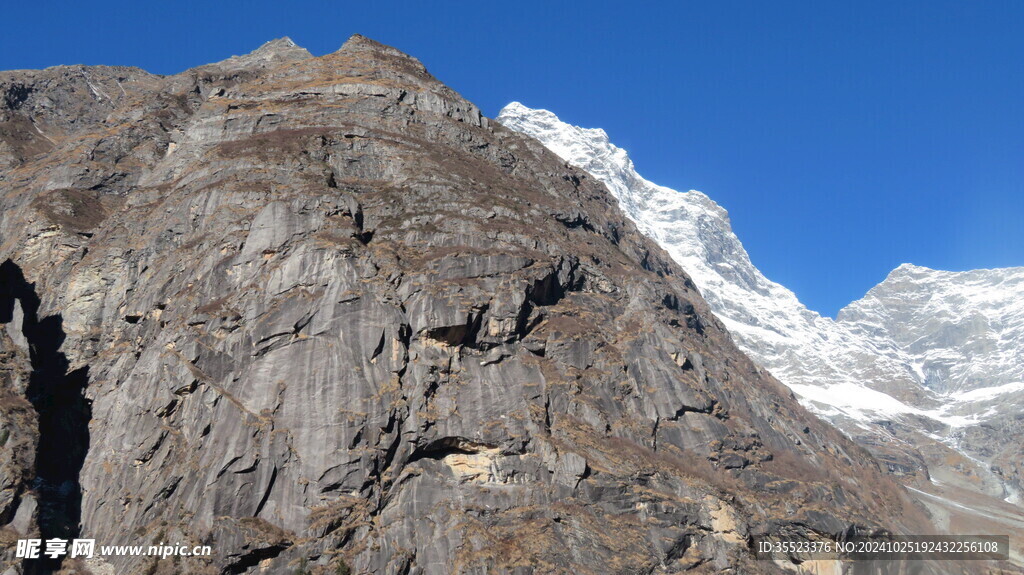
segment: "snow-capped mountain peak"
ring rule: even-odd
[[[922,373],[924,385],[950,399],[975,390],[1018,384],[1024,381],[1024,290],[1024,268],[981,269],[963,272],[941,271],[905,263],[891,272],[885,280],[870,290],[862,299],[852,303],[839,312],[837,319],[856,333],[881,345],[885,342],[892,343],[909,354]]]

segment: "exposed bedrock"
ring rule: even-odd
[[[70,389],[85,383],[88,450],[80,472],[82,534],[102,542],[211,544],[213,559],[108,559],[117,573],[336,573],[546,573],[777,572],[782,566],[752,559],[750,538],[769,533],[804,539],[829,538],[852,526],[927,533],[922,516],[863,450],[805,412],[786,390],[742,355],[682,270],[626,220],[605,188],[529,139],[489,120],[410,57],[356,35],[337,52],[316,59],[282,39],[249,55],[164,78],[122,68],[68,68],[0,74],[0,86],[26,85],[2,111],[7,123],[35,124],[44,136],[23,135],[1,171],[0,256],[18,264],[39,298],[38,316],[58,316],[65,341],[48,344]],[[2,373],[11,394],[30,397],[19,365]],[[24,410],[26,445],[39,443],[30,438],[32,411]],[[17,332],[2,341],[18,361]],[[17,470],[15,455],[4,451],[3,470]]]

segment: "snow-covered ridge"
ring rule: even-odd
[[[504,108],[496,119],[503,125],[536,138],[556,154],[604,183],[638,227],[663,247],[686,270],[744,351],[797,393],[806,406],[820,415],[864,423],[902,415],[926,417],[954,429],[979,422],[989,411],[965,409],[966,405],[1021,391],[1014,383],[1024,381],[1019,350],[1024,348],[1024,297],[1024,269],[969,272],[939,272],[907,264],[899,268],[863,299],[846,307],[835,322],[807,309],[790,290],[766,278],[751,262],[748,254],[732,230],[726,210],[699,191],[680,192],[649,182],[638,174],[626,152],[612,144],[604,130],[579,128],[560,121],[555,114],[513,102]],[[986,358],[986,373],[963,368],[965,350],[972,350],[996,346],[1001,359]],[[973,339],[938,346],[935,342],[958,334],[957,325]],[[994,315],[973,310],[992,305],[1002,310]],[[931,341],[912,334],[932,330]],[[976,327],[983,324],[992,327],[987,331]],[[989,392],[963,393],[988,388]],[[941,321],[932,320],[942,310]]]

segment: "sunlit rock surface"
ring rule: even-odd
[[[779,572],[782,566],[753,558],[747,542],[766,533],[794,539],[830,538],[854,525],[920,534],[930,529],[923,514],[864,450],[804,410],[789,392],[740,352],[682,269],[632,224],[603,185],[530,139],[485,118],[478,108],[430,76],[417,60],[357,35],[335,53],[316,58],[283,39],[253,53],[165,78],[130,68],[68,67],[0,74],[0,260],[6,262],[0,338],[1,427],[12,437],[0,448],[4,537],[66,533],[108,544],[211,544],[211,560],[110,558],[115,573],[342,573],[542,573]],[[59,485],[38,488],[38,461],[61,461]],[[54,438],[84,442],[88,454],[77,463],[53,444]],[[26,400],[30,373],[47,386]],[[45,367],[29,344],[60,360]],[[56,397],[77,409],[50,410]],[[4,567],[20,565],[8,552]]]

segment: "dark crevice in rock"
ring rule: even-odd
[[[383,476],[386,471],[390,468],[396,457],[402,434],[401,430],[403,422],[396,413],[392,413],[389,417],[388,424],[384,431],[385,434],[394,434],[394,439],[388,446],[378,472],[378,478]]]
[[[305,315],[298,321],[293,324],[292,335],[299,335],[312,321],[316,315],[317,311],[313,311],[313,312]]]
[[[380,338],[374,350],[370,359],[372,361],[382,354],[386,341],[386,333],[382,330]]]
[[[266,489],[253,515],[258,517],[268,501],[273,490],[276,480],[278,472],[278,468],[275,466],[272,470]]]
[[[241,556],[235,561],[227,565],[221,572],[222,575],[238,575],[246,572],[250,569],[259,565],[262,561],[275,558],[288,548],[287,544],[281,543],[267,547],[255,549]]]
[[[143,513],[147,513],[161,501],[169,499],[176,491],[180,483],[183,478],[181,476],[177,476],[172,479],[170,483],[166,485],[144,509]]]
[[[515,333],[522,339],[526,337],[539,324],[543,317],[542,314],[534,314],[534,306],[528,299],[520,308],[516,323]]]
[[[546,395],[545,394],[544,414],[544,430],[547,435],[551,434],[552,421],[551,412],[551,403],[550,396]]]
[[[360,203],[350,196],[348,208],[348,214],[352,221],[357,231],[353,235],[358,241],[364,245],[368,245],[372,240],[374,236],[374,229],[365,229],[364,215],[362,207]]]
[[[402,428],[403,420],[398,413],[393,411],[389,416],[388,424],[382,431],[384,436],[393,434],[393,439],[387,447],[382,459],[378,460],[376,468],[368,483],[364,484],[363,488],[376,484],[378,491],[378,499],[375,511],[380,512],[388,502],[391,480],[384,477],[387,472],[395,462],[398,455],[400,445],[402,441]]]
[[[485,305],[479,310],[470,312],[467,316],[466,323],[457,325],[436,327],[426,330],[425,337],[452,346],[462,346],[476,350],[479,346],[478,338],[482,327],[483,318],[489,306]]]
[[[360,427],[355,434],[348,447],[350,450],[355,448],[363,442],[363,437],[365,428]]]
[[[89,447],[89,422],[91,418],[91,402],[83,395],[89,381],[87,367],[69,371],[69,360],[59,350],[65,338],[60,315],[49,316],[40,320],[38,316],[40,301],[33,284],[27,282],[21,269],[8,259],[0,267],[0,322],[9,322],[12,317],[15,300],[19,302],[24,314],[22,332],[29,346],[32,371],[26,393],[38,416],[39,440],[36,448],[34,490],[38,500],[38,525],[42,539],[60,538],[69,540],[79,536],[80,530],[82,492],[79,477]],[[27,575],[51,573],[60,568],[61,559],[26,559],[22,567]]]
[[[167,431],[163,431],[159,436],[153,446],[149,449],[141,456],[136,461],[137,464],[141,464],[150,461],[163,444],[167,436]],[[164,409],[165,415],[162,416],[170,415]]]
[[[253,473],[257,470],[260,462],[257,458],[251,465],[241,470],[233,471],[234,474],[239,475]]]
[[[440,380],[440,370],[435,366],[430,366],[429,371],[430,378],[425,383],[424,394],[424,398],[428,401],[433,398],[441,383]]]
[[[684,405],[678,408],[673,416],[666,418],[671,421],[677,421],[687,413],[694,413],[708,415],[713,414],[718,403],[716,400],[711,400],[706,406],[696,407]]]
[[[426,333],[427,338],[452,346],[457,346],[467,342],[470,324],[461,324],[463,325],[445,326],[429,329]]]
[[[234,456],[228,463],[224,465],[218,473],[216,477],[218,479],[225,474],[229,470],[232,465],[241,459],[241,456]]]
[[[553,269],[544,277],[534,280],[532,284],[527,287],[525,303],[521,306],[517,320],[516,332],[521,340],[528,335],[544,320],[544,313],[534,313],[538,307],[548,307],[558,304],[570,291],[578,291],[581,287],[583,278],[576,275],[577,266],[575,262],[569,262],[569,269],[564,282],[559,279],[559,269]],[[540,356],[544,356],[543,348],[536,348],[531,351]]]
[[[642,248],[639,253],[640,259],[639,265],[645,270],[653,273],[662,278],[674,275],[672,268],[656,255],[646,248]]]
[[[536,312],[538,308],[556,305],[570,292],[579,291],[583,288],[585,278],[577,273],[578,265],[572,259],[562,261],[557,268],[552,268],[542,277],[535,279],[526,286],[526,296],[517,314],[515,331],[509,340],[524,340],[544,318],[544,314]],[[490,306],[486,304],[472,310],[467,314],[465,324],[441,326],[426,329],[422,333],[424,337],[453,347],[459,346],[480,351],[486,351],[496,346],[495,342],[480,339],[484,319]],[[542,349],[534,347],[531,351],[537,355],[544,355]]]
[[[445,437],[426,444],[414,450],[408,460],[408,464],[425,459],[440,460],[449,455],[462,454],[479,454],[494,450],[496,446],[477,442],[461,437]]]
[[[179,477],[175,477],[172,481],[159,492],[158,497],[162,499],[166,499],[170,498],[177,489],[183,477]]]
[[[484,305],[481,309],[474,314],[471,314],[466,335],[465,343],[468,347],[475,348],[479,348],[479,337],[482,327],[484,317],[489,308],[489,305]]]
[[[692,545],[692,536],[689,534],[685,534],[674,542],[672,546],[668,550],[665,555],[664,563],[670,564],[683,557],[686,552]]]
[[[557,270],[552,270],[552,272],[542,278],[535,280],[532,286],[528,290],[528,297],[529,301],[538,306],[549,306],[557,304],[566,294],[566,286],[563,286],[559,281]]]
[[[399,341],[407,352],[411,343],[412,333],[412,329],[410,325],[406,323],[399,324],[397,335]],[[398,375],[400,376],[404,374],[408,360],[407,354],[405,355],[403,367],[399,370]]]

